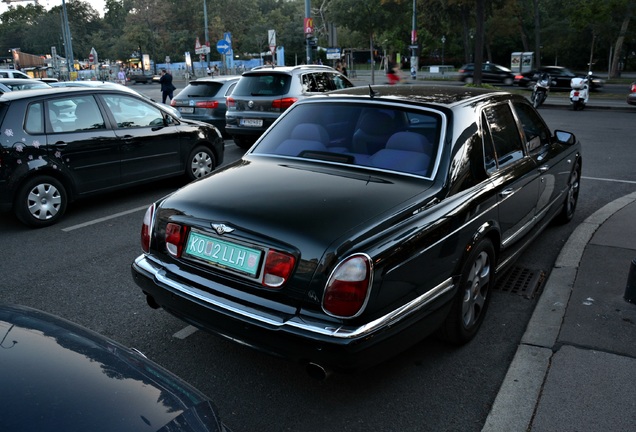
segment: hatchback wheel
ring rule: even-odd
[[[197,146],[190,154],[187,161],[187,175],[190,180],[194,180],[205,176],[211,173],[214,169],[216,165],[216,160],[214,154],[209,148],[202,146]]]
[[[43,227],[52,225],[57,223],[66,210],[68,199],[66,191],[62,183],[53,177],[45,176],[41,176],[31,179],[20,188],[17,193],[14,205],[14,211],[18,219],[25,224],[34,227]]]
[[[457,293],[448,316],[440,329],[440,337],[454,344],[462,344],[471,340],[479,329],[484,319],[490,300],[495,277],[495,253],[491,240],[484,239],[474,247],[463,266]]]

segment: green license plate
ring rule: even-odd
[[[257,275],[262,252],[260,250],[249,248],[244,246],[210,237],[195,231],[191,231],[187,243],[185,254],[214,265],[217,265],[235,270],[253,277]]]

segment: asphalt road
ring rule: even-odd
[[[505,292],[496,292],[480,334],[468,345],[458,348],[443,344],[431,338],[377,367],[354,375],[335,375],[321,382],[309,378],[302,369],[290,363],[193,329],[164,312],[150,309],[130,275],[130,263],[140,253],[139,234],[143,212],[152,201],[183,185],[181,180],[171,180],[73,203],[60,225],[38,230],[25,229],[11,214],[0,214],[0,301],[23,304],[55,313],[136,348],[205,392],[216,401],[221,415],[234,431],[256,431],[480,431],[485,420],[537,300]],[[574,112],[565,108],[545,108],[540,110],[550,127],[574,132],[583,143],[584,155],[582,187],[575,219],[569,225],[549,227],[517,262],[518,266],[537,272],[549,272],[561,248],[578,223],[610,201],[636,190],[636,154],[633,150],[633,132],[634,112],[616,112],[609,110],[589,110]],[[226,143],[226,164],[242,153],[229,139]],[[158,85],[136,85],[137,89],[157,98]]]

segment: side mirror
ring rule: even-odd
[[[562,144],[569,145],[573,145],[576,141],[575,135],[571,133],[566,131],[559,130],[555,130],[554,133],[554,137],[556,141]]]

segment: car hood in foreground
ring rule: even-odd
[[[403,212],[399,209],[412,207],[425,198],[421,195],[431,186],[431,182],[420,178],[321,164],[308,161],[275,159],[267,157],[255,157],[242,160],[178,191],[166,199],[160,206],[170,214],[180,214],[205,223],[224,223],[245,233],[275,240],[299,249],[306,259],[319,259],[328,247],[338,240],[355,244],[358,236],[371,234],[375,230],[385,229]]]
[[[15,432],[26,431],[159,431],[226,431],[220,422],[210,401],[203,394],[136,352],[77,325],[40,311],[20,306],[0,305],[0,421],[3,430]]]

